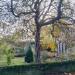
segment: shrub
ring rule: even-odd
[[[26,53],[25,58],[25,62],[27,62],[28,63],[33,62],[33,53],[31,47],[30,45]]]
[[[11,63],[11,57],[9,56],[7,56],[7,64],[10,65]]]

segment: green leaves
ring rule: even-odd
[[[3,57],[5,55],[6,56],[7,64],[9,65],[11,62],[11,60],[14,55],[12,51],[12,49],[11,45],[10,45],[5,42],[1,42],[0,47],[0,53],[1,51],[0,55],[1,53]]]

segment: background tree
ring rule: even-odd
[[[66,7],[65,9],[65,3],[64,5],[65,1],[66,0],[17,0],[19,1],[15,0],[17,1],[11,0],[11,12],[12,12],[14,16],[19,17],[25,16],[25,21],[27,25],[31,20],[35,25],[35,43],[36,57],[36,62],[40,62],[40,31],[42,26],[53,24],[59,21],[61,18],[66,19],[66,21],[72,21],[73,20],[72,16],[68,17],[70,16],[66,16],[65,12],[66,14],[65,10],[69,8]],[[73,11],[71,9],[71,7],[70,9],[71,11],[67,13],[69,13],[74,14],[70,12]]]

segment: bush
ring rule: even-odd
[[[28,63],[33,62],[33,53],[31,47],[30,45],[26,53],[25,58],[25,62],[27,62]]]
[[[11,63],[12,56],[12,52],[11,51],[13,50],[9,49],[8,49],[6,53],[7,59],[7,64],[10,65]]]
[[[7,56],[7,64],[10,65],[11,63],[11,57],[9,56]]]

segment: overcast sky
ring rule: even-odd
[[[71,0],[69,1],[75,2],[75,0]]]

